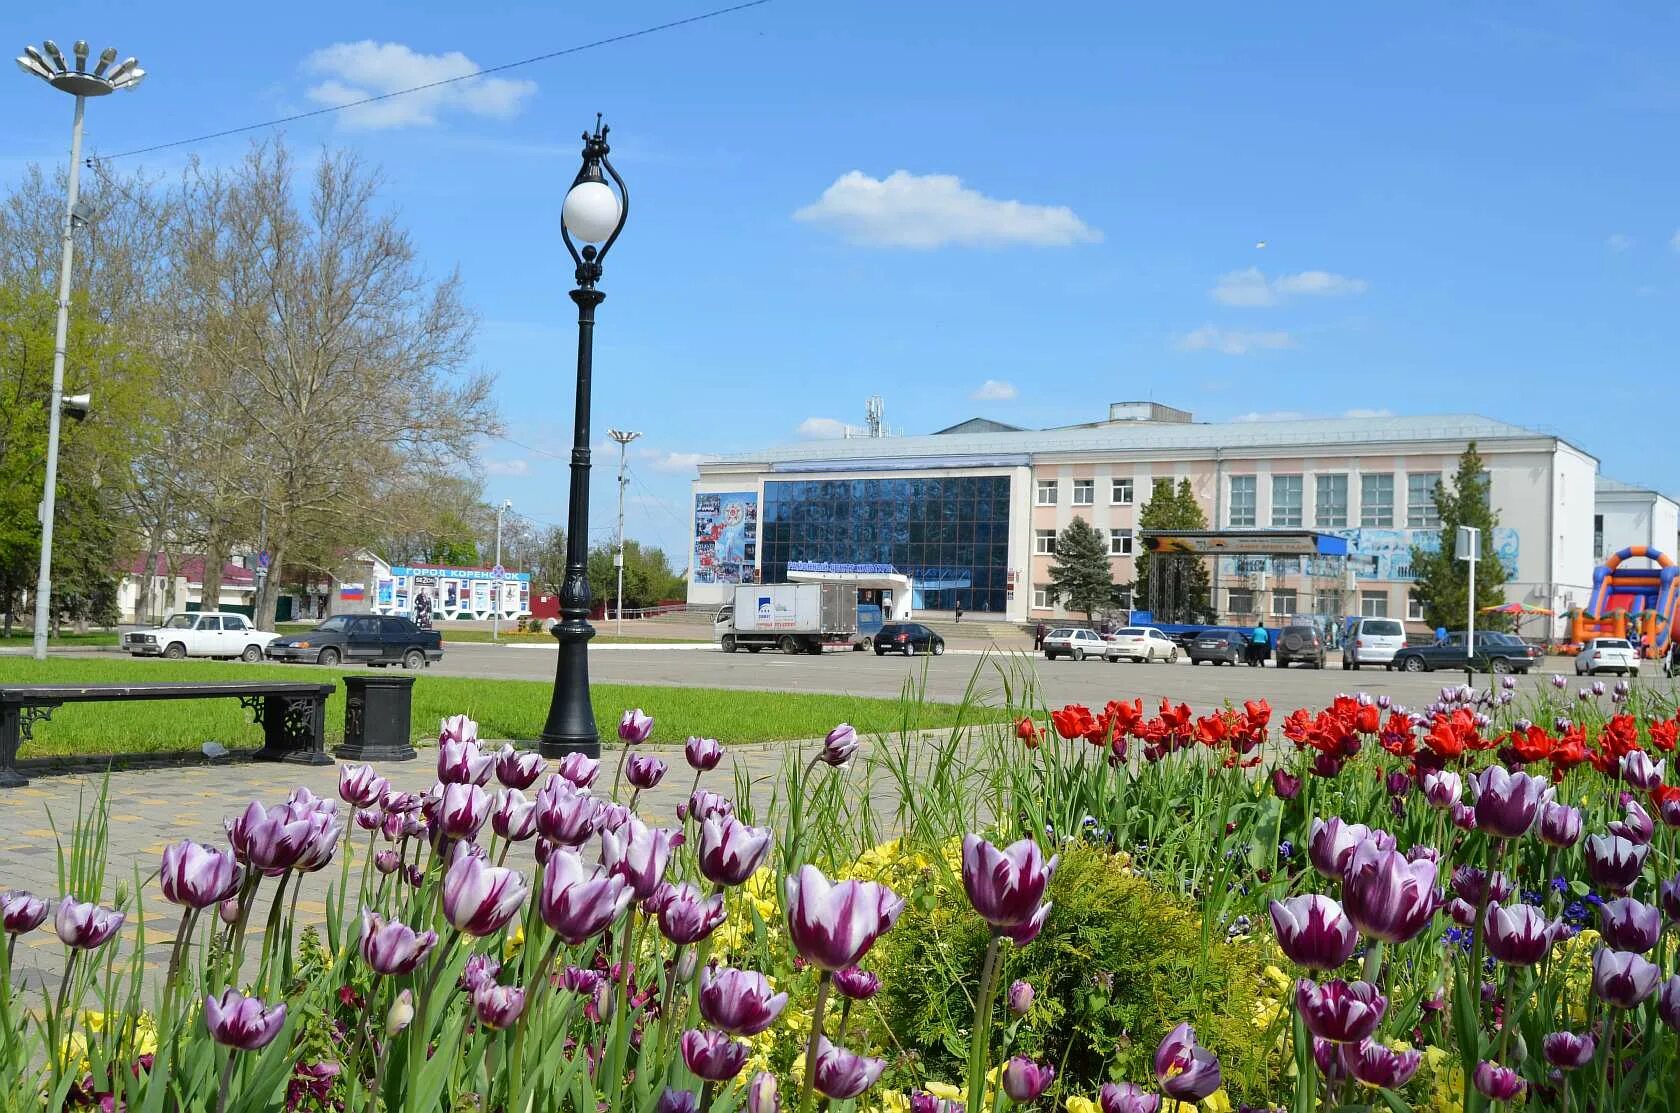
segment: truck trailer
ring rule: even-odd
[[[786,654],[819,653],[829,645],[863,651],[882,624],[879,605],[858,603],[858,584],[841,581],[827,582],[737,585],[732,600],[718,611],[713,630],[721,650],[731,653],[741,649],[754,653],[773,647]]]

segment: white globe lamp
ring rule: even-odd
[[[620,216],[620,205],[617,196],[605,182],[597,180],[585,180],[574,185],[565,198],[562,215],[565,228],[581,242],[593,244],[604,242],[617,227]]]

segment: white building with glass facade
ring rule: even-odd
[[[1483,546],[1511,571],[1505,598],[1560,612],[1584,602],[1593,572],[1597,459],[1557,435],[1473,415],[1196,423],[1190,414],[1154,403],[1117,403],[1104,421],[1035,431],[977,419],[934,434],[809,442],[707,460],[698,469],[688,598],[697,605],[721,602],[734,583],[784,580],[789,562],[888,565],[912,577],[915,611],[943,613],[956,608],[1022,623],[1068,617],[1045,593],[1056,537],[1077,515],[1107,536],[1116,584],[1130,584],[1140,546],[1138,514],[1158,482],[1187,483],[1213,529],[1310,529],[1347,538],[1350,558],[1331,567],[1311,558],[1219,558],[1213,562],[1215,606],[1224,622],[1271,616],[1360,614],[1421,619],[1412,597],[1411,549],[1439,543],[1434,484],[1451,478],[1463,450],[1474,441],[1485,462],[1499,527]]]

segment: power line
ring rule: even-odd
[[[399,90],[367,97],[343,104],[329,106],[257,123],[88,159],[89,164],[112,161],[283,125],[485,76],[598,48],[709,20],[767,4],[772,0],[746,0],[738,4],[663,23],[479,70],[472,73],[438,80]]]

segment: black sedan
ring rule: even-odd
[[[914,623],[892,623],[883,626],[875,635],[873,641],[874,652],[879,656],[891,651],[910,656],[923,651],[938,656],[944,652],[945,643],[943,638],[925,625]]]
[[[1215,664],[1235,665],[1241,663],[1245,658],[1248,635],[1241,632],[1216,630],[1204,632],[1191,639],[1186,648],[1192,665],[1208,662]]]
[[[1508,633],[1496,632],[1476,632],[1474,667],[1500,674],[1527,673],[1539,663],[1544,651]],[[1444,643],[1424,645],[1408,645],[1396,653],[1391,667],[1409,672],[1424,672],[1438,669],[1463,670],[1471,666],[1471,659],[1465,648],[1464,632],[1453,632]]]
[[[396,616],[362,615],[336,615],[306,633],[277,638],[268,644],[265,654],[272,660],[336,665],[342,663],[361,663],[377,666],[399,665],[416,670],[442,658],[442,635],[434,630],[423,630],[409,619]]]

